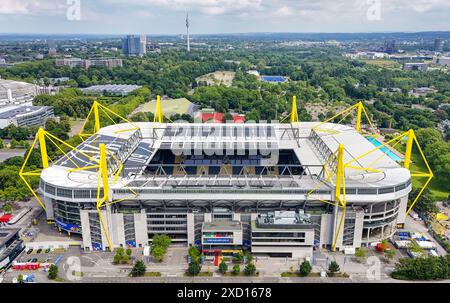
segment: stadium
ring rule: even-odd
[[[11,80],[0,79],[0,107],[11,105],[23,104],[28,105],[32,105],[33,98],[38,94],[38,90],[36,85],[24,82],[20,82]]]
[[[300,258],[310,256],[314,248],[328,248],[334,250],[354,249],[390,237],[405,221],[406,215],[417,200],[408,209],[408,196],[412,188],[411,178],[417,176],[432,178],[432,172],[418,174],[409,170],[413,145],[420,147],[412,130],[376,146],[367,139],[377,137],[363,104],[358,103],[324,122],[303,122],[298,120],[296,97],[293,97],[290,123],[182,123],[165,122],[158,97],[154,122],[130,122],[95,101],[81,134],[84,140],[79,146],[73,147],[40,128],[33,145],[40,149],[43,169],[38,171],[26,171],[28,156],[19,175],[26,183],[28,176],[40,176],[39,195],[34,195],[45,209],[48,221],[55,224],[61,230],[81,235],[84,251],[111,250],[117,247],[143,247],[149,245],[154,234],[168,234],[174,243],[200,246],[205,255],[229,255],[245,249],[255,254]],[[53,143],[67,148],[50,164],[46,146]],[[406,154],[399,159],[390,157],[391,147],[402,142],[406,143]],[[339,124],[353,112],[357,113],[355,127]],[[101,115],[106,115],[116,123],[102,127]],[[92,126],[91,133],[85,130]]]

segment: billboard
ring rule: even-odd
[[[232,239],[233,238],[204,238],[203,240],[203,244],[229,244],[233,242]]]
[[[81,232],[81,231],[80,227],[76,224],[73,224],[65,223],[56,219],[55,218],[55,222],[57,225],[59,227],[70,232]]]

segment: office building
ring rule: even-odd
[[[125,55],[132,56],[144,56],[146,53],[146,44],[147,44],[145,35],[136,36],[132,35],[128,35],[127,37],[122,40],[122,50]]]
[[[62,59],[55,59],[55,66],[67,66],[71,68],[78,67],[82,68],[87,69],[91,66],[101,66],[107,68],[123,67],[123,60],[119,58],[98,58],[86,59],[66,57]]]
[[[440,52],[442,53],[444,49],[445,41],[444,39],[438,38],[436,40],[435,38],[434,45],[434,51],[436,52]]]
[[[446,66],[450,66],[450,57],[440,56],[435,56],[437,57],[433,57],[433,63],[439,65]]]
[[[0,79],[0,108],[4,106],[23,104],[27,105],[31,105],[34,98],[38,93],[38,87],[33,84],[11,80]]]
[[[6,228],[0,228],[0,270],[6,269],[14,260],[25,248],[24,244],[19,235],[20,229]]]
[[[7,106],[0,109],[0,128],[4,128],[11,124],[22,127],[39,126],[45,125],[45,122],[50,118],[54,118],[53,108],[49,106],[35,106],[17,105],[12,106]]]
[[[428,67],[428,64],[426,63],[404,63],[403,68],[403,70],[408,71],[427,71]]]

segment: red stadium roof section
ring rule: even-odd
[[[245,115],[243,114],[233,114],[232,117],[234,123],[244,123],[245,121]]]
[[[207,122],[222,123],[225,115],[223,113],[219,112],[202,112],[201,115],[202,121],[203,123]],[[234,123],[244,123],[245,121],[245,115],[243,114],[232,114],[232,119]]]
[[[223,113],[217,112],[213,113],[202,113],[202,122],[209,122],[207,121],[218,123],[222,123],[223,121],[223,117],[224,117]]]

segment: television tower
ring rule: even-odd
[[[189,15],[187,12],[186,17],[186,21],[187,37],[187,51],[190,52],[190,38],[189,25],[190,27],[189,22]]]

